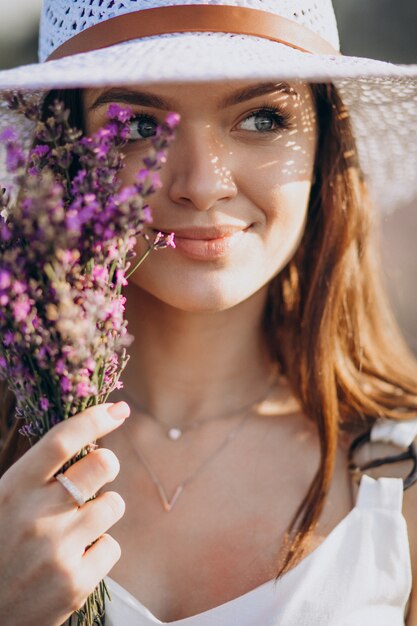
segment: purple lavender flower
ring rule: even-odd
[[[25,157],[23,152],[16,144],[10,143],[7,146],[6,161],[6,165],[9,172],[15,172],[24,166],[25,162]]]
[[[60,385],[61,389],[64,393],[68,393],[72,388],[72,384],[70,378],[67,376],[62,376],[60,380]]]
[[[13,303],[12,308],[14,318],[16,322],[20,322],[25,320],[29,314],[31,310],[31,304],[30,300],[26,297],[22,296],[17,300]]]
[[[98,285],[103,286],[107,284],[109,279],[109,272],[108,268],[104,266],[97,265],[93,268],[92,275],[94,279],[97,283]]]
[[[50,150],[49,146],[45,145],[38,145],[32,149],[30,155],[32,157],[36,157],[41,158],[46,156],[50,151]]]
[[[128,107],[123,107],[123,108],[116,104],[110,104],[108,111],[108,115],[109,119],[116,119],[120,122],[124,124],[132,118],[133,114],[132,110]]]
[[[144,205],[143,209],[143,213],[144,221],[147,223],[151,223],[152,221],[152,214],[149,205]]]
[[[2,224],[0,227],[0,241],[5,242],[11,241],[12,235],[9,228],[7,224]]]
[[[11,345],[12,345],[14,337],[12,330],[8,329],[4,332],[3,339],[3,345],[7,347]]]
[[[94,392],[94,388],[90,385],[88,381],[82,381],[77,384],[76,391],[76,396],[79,398],[86,398],[93,394]]]
[[[152,147],[133,183],[123,188],[119,174],[124,165],[123,147],[130,138],[131,109],[110,104],[107,125],[88,138],[68,124],[69,115],[62,103],[53,102],[48,120],[40,121],[39,105],[16,91],[9,98],[11,108],[20,112],[36,124],[34,145],[26,156],[13,129],[7,129],[0,134],[0,142],[5,145],[7,169],[15,174],[16,200],[12,202],[11,195],[0,188],[0,377],[6,381],[16,397],[16,418],[24,422],[18,432],[36,440],[59,422],[94,404],[106,401],[111,392],[123,386],[120,376],[128,360],[127,349],[133,338],[129,335],[124,315],[126,299],[122,292],[130,276],[152,250],[175,246],[173,234],[159,234],[132,270],[137,237],[144,235],[143,226],[151,221],[151,210],[145,200],[161,186],[159,173],[180,117],[171,112],[152,139]],[[97,604],[97,589],[85,615],[92,615]],[[74,462],[95,447],[91,444],[68,463]],[[70,168],[78,170],[71,179],[68,173]]]
[[[15,143],[17,140],[17,134],[15,130],[10,127],[8,127],[3,130],[0,134],[0,142],[7,144],[10,143]]]
[[[47,411],[49,407],[49,402],[47,398],[46,397],[42,397],[39,402],[41,410],[43,411]]]
[[[0,289],[7,289],[11,284],[11,274],[8,270],[2,269],[0,269]]]
[[[158,232],[152,245],[154,249],[162,249],[168,247],[176,248],[174,237],[176,233],[165,234],[161,232]]]

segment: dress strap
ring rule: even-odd
[[[375,442],[380,442],[391,443],[399,447],[407,448],[417,437],[417,419],[411,420],[401,421],[385,419],[379,419],[374,424],[371,430],[370,441]]]
[[[348,454],[348,468],[353,480],[358,484],[362,475],[368,470],[386,465],[397,463],[402,461],[411,460],[413,464],[411,471],[403,480],[403,489],[407,489],[417,482],[417,419],[400,421],[399,420],[379,419],[373,425],[371,429],[358,437],[351,443]],[[363,444],[377,442],[389,443],[400,448],[406,448],[406,450],[396,454],[377,459],[372,460],[366,463],[359,465],[354,461],[355,453]]]
[[[376,479],[364,474],[361,479],[357,496],[356,507],[361,509],[366,508],[374,508],[398,511],[402,511],[403,495],[403,481],[401,478],[387,477],[381,477]]]

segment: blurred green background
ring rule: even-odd
[[[417,0],[333,0],[338,21],[343,54],[372,57],[397,63],[417,63]],[[395,312],[410,346],[417,353],[417,248],[416,244],[417,224],[417,206],[403,208],[382,219],[381,238],[381,248],[383,267],[390,296]],[[0,0],[0,69],[37,61],[37,29],[41,0]]]

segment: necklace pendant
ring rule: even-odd
[[[175,441],[182,437],[183,432],[177,427],[173,427],[168,430],[168,436],[170,439]]]
[[[178,498],[181,494],[185,485],[181,484],[177,486],[177,487],[170,501],[168,499],[162,485],[157,485],[160,496],[162,503],[165,512],[170,512],[176,503]]]

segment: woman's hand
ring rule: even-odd
[[[128,404],[121,402],[116,404],[102,404],[88,409],[54,427],[10,468],[0,480],[0,625],[5,626],[58,626],[83,605],[88,596],[119,559],[121,554],[120,546],[106,531],[123,516],[126,507],[119,493],[107,491],[79,508],[69,493],[54,477],[60,468],[84,447],[120,426],[130,412]],[[76,485],[86,498],[90,497],[117,476],[120,468],[118,460],[112,451],[100,448],[93,451],[67,469],[65,475]],[[98,539],[86,552],[86,546]]]

